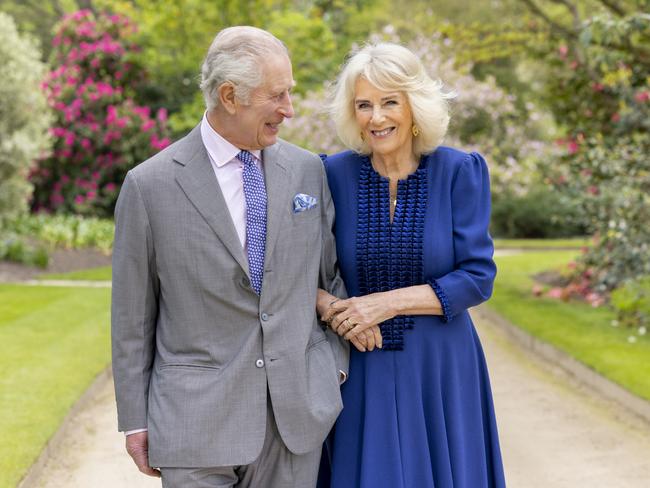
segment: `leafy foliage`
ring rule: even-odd
[[[650,174],[650,161],[647,156],[650,150],[650,23],[648,14],[634,13],[621,18],[608,12],[593,17],[584,23],[576,40],[566,39],[560,42],[556,51],[549,54],[550,73],[547,79],[548,90],[556,116],[567,125],[567,137],[560,142],[564,148],[563,166],[549,168],[550,177],[559,188],[576,200],[587,219],[591,232],[597,235],[595,243],[583,257],[578,271],[592,270],[592,285],[596,291],[603,293],[614,288],[626,280],[650,273]]]
[[[618,317],[616,325],[622,325],[631,327],[635,327],[640,335],[645,335],[650,325],[650,276],[646,276],[636,280],[629,281],[611,293],[611,302],[617,313]]]
[[[14,218],[26,211],[32,188],[26,178],[33,160],[49,149],[50,140],[46,134],[51,118],[45,98],[38,86],[46,68],[40,60],[40,54],[31,40],[18,34],[16,27],[11,17],[0,13],[0,90],[0,229],[6,224],[6,220]]]
[[[148,107],[138,105],[134,99],[137,90],[145,81],[142,68],[134,62],[133,55],[139,48],[130,39],[135,28],[128,18],[118,15],[100,14],[96,16],[88,10],[81,10],[64,18],[58,27],[53,41],[52,64],[56,67],[47,76],[43,84],[50,106],[55,110],[56,120],[50,132],[54,140],[54,150],[51,156],[41,159],[30,175],[35,187],[33,207],[36,211],[41,210],[99,215],[110,215],[126,172],[135,165],[169,144],[166,134],[166,111],[161,108],[153,118]]]
[[[113,242],[114,226],[112,219],[104,219],[71,215],[57,215],[37,214],[14,219],[8,227],[9,234],[15,238],[35,242],[43,247],[52,248],[56,247],[69,249],[94,248],[102,251],[107,254],[111,251]]]
[[[586,234],[586,229],[580,218],[575,203],[554,191],[546,185],[535,184],[522,194],[517,194],[508,190],[502,193],[495,193],[493,197],[490,230],[493,236],[512,238],[552,238],[578,236]]]

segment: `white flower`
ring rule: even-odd
[[[620,326],[619,325],[619,321],[615,319],[611,321],[611,326],[616,327]]]
[[[631,343],[636,343],[637,341],[637,340],[636,336],[629,336],[628,338],[628,342]]]
[[[638,330],[639,335],[645,335],[647,331],[646,327],[644,326],[640,326]]]

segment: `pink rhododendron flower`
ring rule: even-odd
[[[642,103],[647,101],[650,100],[650,92],[646,90],[639,92],[634,97],[636,101]]]
[[[160,108],[157,113],[157,118],[160,122],[164,123],[167,120],[168,116],[167,110],[164,108]]]
[[[142,132],[146,132],[148,131],[156,125],[152,119],[146,121],[141,125],[140,129]]]

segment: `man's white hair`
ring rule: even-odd
[[[270,56],[280,54],[288,56],[288,50],[282,42],[270,33],[261,29],[249,26],[237,26],[224,29],[218,33],[212,43],[202,64],[200,85],[208,111],[214,109],[218,102],[217,90],[223,83],[230,82],[235,86],[235,95],[245,103],[249,103],[250,92],[262,83],[262,64]]]

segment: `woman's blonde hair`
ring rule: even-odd
[[[443,93],[442,82],[432,80],[418,57],[410,50],[400,45],[392,43],[367,44],[350,57],[344,66],[333,88],[329,110],[334,121],[339,138],[349,148],[361,154],[368,154],[370,150],[366,142],[362,139],[359,126],[356,121],[354,103],[356,82],[361,76],[382,91],[398,91],[406,94],[413,116],[413,121],[419,131],[419,135],[413,139],[413,149],[417,156],[431,152],[441,143],[446,133],[449,122],[449,113],[447,99],[453,98],[454,93]]]

